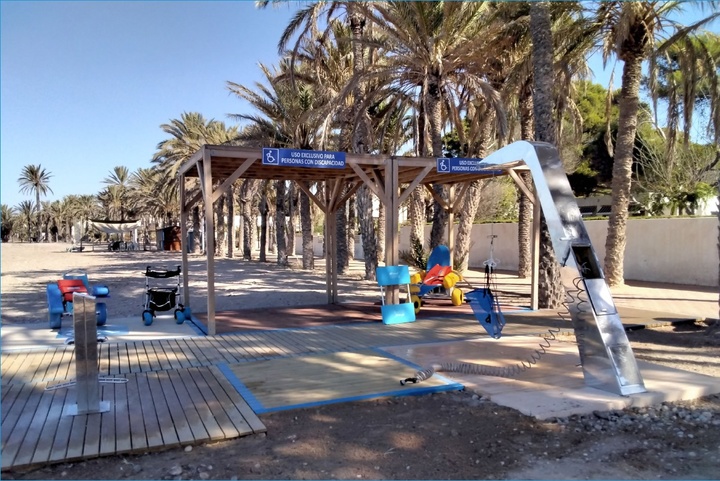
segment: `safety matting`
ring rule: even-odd
[[[412,376],[420,367],[395,355],[378,350],[367,350],[356,352],[338,352],[330,354],[277,359],[231,365],[223,364],[218,367],[257,414],[292,409],[311,407],[326,404],[395,396],[417,395],[435,392],[462,390],[464,386],[438,374],[420,384],[400,385],[400,380]]]

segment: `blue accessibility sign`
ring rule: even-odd
[[[317,151],[277,148],[263,148],[262,165],[274,165],[288,167],[324,168],[345,169],[345,152]]]
[[[458,158],[436,158],[437,166],[437,173],[477,173],[485,171],[488,166],[482,166],[482,159]]]

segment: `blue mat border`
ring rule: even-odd
[[[337,403],[358,401],[386,397],[416,396],[434,393],[452,391],[460,391],[465,389],[464,385],[453,381],[443,376],[438,375],[434,376],[448,383],[440,386],[405,386],[398,389],[376,393],[305,403],[267,408],[254,396],[250,390],[235,374],[227,363],[220,363],[216,365],[226,377],[230,383],[245,400],[257,415],[294,409],[310,408]],[[421,369],[416,364],[377,348],[370,348],[370,350],[390,359],[395,360],[415,369]]]

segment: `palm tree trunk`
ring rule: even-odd
[[[252,252],[255,238],[255,217],[253,214],[256,203],[256,195],[261,182],[256,179],[245,179],[240,191],[240,197],[241,211],[243,218],[243,259],[248,261],[252,259]]]
[[[611,286],[619,285],[624,283],[624,254],[626,242],[626,231],[631,191],[633,152],[635,138],[637,127],[637,117],[639,106],[639,94],[642,71],[642,55],[627,55],[624,61],[621,92],[619,102],[618,135],[613,166],[612,185],[612,201],[605,247],[606,251],[604,264],[607,284]]]
[[[386,216],[386,212],[385,207],[383,203],[379,203],[379,212],[377,228],[377,250],[378,260],[385,262],[385,249],[386,235],[385,228]],[[371,196],[371,203],[372,201],[372,193]]]
[[[375,280],[378,261],[376,233],[372,215],[372,195],[367,185],[362,185],[356,195],[358,218],[364,254],[365,280]],[[348,18],[352,35],[353,61],[353,76],[359,76],[365,69],[365,54],[362,42],[364,34],[365,18],[357,9],[355,2],[347,2]],[[358,115],[360,106],[359,99],[364,98],[365,85],[359,83],[354,89],[353,94],[355,101],[351,108],[353,123],[355,119],[361,119],[355,127],[353,131],[351,150],[355,153],[363,154],[367,152],[370,145],[369,124],[366,111],[362,116]],[[346,251],[348,247],[347,238],[338,236]]]
[[[295,255],[295,231],[296,233],[295,222],[297,202],[297,193],[294,182],[290,182],[288,189],[288,200],[287,205],[288,211],[287,218],[288,216],[287,229],[287,251],[289,255]]]
[[[347,234],[347,250],[349,259],[354,259],[356,227],[357,223],[357,209],[355,196],[348,199],[347,205],[348,211]]]
[[[233,185],[230,185],[226,194],[227,200],[228,223],[227,224],[227,257],[231,259],[234,255],[235,234],[234,215],[234,190]]]
[[[532,218],[533,206],[528,197],[518,187],[519,205],[518,234],[518,249],[519,253],[518,274],[518,278],[526,278],[531,275],[532,266],[531,255],[531,244]],[[534,140],[533,109],[532,84],[529,80],[520,93],[519,108],[521,138],[525,140]],[[534,190],[531,173],[525,171],[520,174],[520,178],[530,191]]]
[[[311,270],[314,269],[314,251],[312,225],[312,212],[310,199],[305,192],[300,192],[300,214],[302,237],[302,248],[303,269]]]
[[[534,109],[536,140],[550,143],[556,145],[556,129],[553,116],[553,44],[549,6],[548,2],[532,2],[530,8],[530,27],[533,43]],[[555,309],[559,307],[563,299],[564,293],[560,280],[560,271],[543,216],[541,222],[540,266],[538,292],[539,296],[539,307]]]
[[[193,254],[201,254],[202,249],[202,245],[201,241],[203,233],[201,232],[200,207],[199,203],[193,207],[192,212],[193,239]]]
[[[286,219],[285,221],[286,209],[285,205],[286,197],[286,189],[284,180],[275,180],[276,198],[275,227],[276,231],[277,255],[277,265],[286,266],[288,262],[286,231]]]
[[[442,101],[439,82],[439,77],[431,77],[427,94],[428,103],[427,108],[429,120],[432,145],[432,150],[431,155],[435,157],[442,157]],[[431,249],[443,243],[448,217],[447,212],[438,200],[434,198],[433,209],[433,221],[431,231],[429,248]],[[437,196],[446,201],[448,200],[448,192],[446,187],[442,184],[434,184],[433,190]]]
[[[226,238],[225,206],[226,200],[225,195],[221,195],[217,201],[217,205],[215,210],[216,214],[216,225],[217,229],[216,234],[216,242],[215,255],[218,257],[224,257],[225,255],[227,243]]]
[[[483,183],[478,180],[472,182],[466,193],[459,216],[458,229],[454,251],[454,262],[460,272],[467,270],[469,266],[469,252],[471,241],[471,237],[474,221],[481,199],[481,193],[483,189]],[[491,117],[487,115],[483,121],[481,136],[479,140],[480,148],[477,153],[477,157],[484,157],[487,152],[486,146],[489,145],[491,138]]]
[[[336,221],[336,229],[337,249],[336,253],[337,259],[337,268],[339,274],[345,274],[349,265],[347,234],[347,201],[342,203],[335,213]],[[347,187],[344,187],[342,193],[343,196]]]
[[[260,234],[260,249],[259,258],[260,262],[267,262],[267,257],[266,252],[267,248],[268,214],[267,196],[263,188],[262,198],[261,198],[259,207],[261,219]]]

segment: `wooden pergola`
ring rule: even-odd
[[[190,209],[202,198],[205,208],[208,295],[207,304],[208,334],[216,334],[215,318],[214,251],[214,203],[239,178],[295,181],[298,186],[325,213],[326,279],[329,304],[338,303],[335,213],[342,204],[364,184],[379,198],[386,210],[386,265],[397,265],[399,261],[399,207],[417,186],[424,184],[448,214],[448,246],[452,254],[454,246],[454,217],[470,184],[474,180],[496,176],[499,172],[445,173],[437,171],[437,158],[347,154],[344,168],[314,168],[267,165],[262,164],[262,150],[236,146],[218,145],[205,145],[179,168],[183,287],[184,298],[189,299],[187,236],[187,226]],[[532,307],[537,309],[537,292],[540,208],[533,195],[518,176],[518,171],[528,168],[519,160],[502,165],[501,174],[509,174],[534,204],[532,299]],[[185,188],[185,178],[199,178],[200,192],[190,199]],[[437,183],[450,185],[450,195],[447,201],[439,197],[430,186]],[[315,193],[309,189],[309,182],[324,182],[324,190]],[[390,302],[398,302],[398,291],[390,289],[388,293]]]

